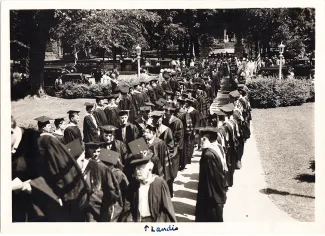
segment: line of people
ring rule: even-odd
[[[78,110],[69,110],[69,123],[65,125],[65,120],[62,116],[55,119],[44,116],[36,118],[38,125],[38,131],[20,128],[12,117],[12,156],[13,222],[25,221],[84,222],[92,221],[103,222],[176,222],[176,217],[171,199],[173,195],[173,183],[179,171],[184,170],[191,161],[196,144],[199,149],[203,149],[202,157],[206,156],[207,139],[214,140],[206,136],[202,127],[218,126],[218,140],[222,145],[228,173],[225,178],[226,187],[231,187],[234,166],[233,162],[243,153],[243,143],[249,135],[249,104],[245,96],[246,88],[229,94],[235,99],[224,107],[223,113],[209,115],[209,107],[217,93],[223,69],[211,76],[213,68],[207,67],[198,72],[198,68],[183,69],[182,71],[164,70],[160,81],[155,78],[148,81],[141,81],[130,87],[120,87],[113,90],[111,95],[96,97],[96,103],[85,103],[87,113],[83,121],[83,133],[78,126],[80,119]],[[205,180],[199,181],[198,206],[206,199],[204,190],[200,191]],[[234,131],[241,135],[242,139],[235,139]],[[51,120],[54,120],[55,131],[52,131]],[[238,147],[233,145],[234,140],[239,142]],[[199,212],[197,210],[197,221],[200,221]],[[200,180],[201,174],[209,172],[200,170]]]

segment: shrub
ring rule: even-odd
[[[17,100],[23,98],[27,96],[30,90],[30,85],[29,80],[25,79],[16,80],[18,79],[14,80],[12,80],[11,87],[11,100]]]
[[[251,91],[249,96],[252,108],[268,108],[288,106],[296,105],[300,105],[305,102],[309,100],[314,96],[312,92],[313,90],[313,85],[310,80],[304,79],[298,79],[290,78],[284,79],[280,81],[279,79],[274,77],[263,78],[257,78],[248,82],[247,86]]]
[[[60,97],[69,99],[80,98],[93,98],[96,96],[106,96],[110,94],[111,92],[111,86],[109,85],[96,84],[92,85],[82,84],[66,83],[62,85],[62,89],[60,92]]]

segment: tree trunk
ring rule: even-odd
[[[112,48],[113,58],[113,66],[117,65],[116,64],[116,47],[114,47]]]
[[[44,85],[44,61],[45,57],[46,45],[48,39],[50,27],[54,16],[54,10],[40,10],[39,12],[35,11],[34,22],[33,20],[34,25],[31,27],[32,31],[31,33],[32,37],[31,42],[31,48],[30,67],[31,95],[42,96],[44,93],[43,87]]]

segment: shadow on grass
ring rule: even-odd
[[[265,189],[260,190],[261,193],[269,195],[273,194],[284,195],[289,195],[301,197],[315,199],[315,197],[311,196],[304,195],[291,193],[289,192],[276,190],[276,189],[267,188]]]
[[[312,174],[301,174],[297,176],[296,175],[295,180],[299,180],[299,182],[315,183],[315,176],[314,174],[310,175]]]

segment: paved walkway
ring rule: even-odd
[[[242,159],[242,169],[235,172],[234,179],[234,186],[230,188],[227,194],[227,202],[224,209],[224,222],[254,222],[258,221],[271,222],[294,222],[295,220],[277,207],[263,191],[266,187],[265,178],[257,148],[253,128],[252,129],[252,134],[250,139],[246,142],[245,147],[244,155]],[[197,188],[198,183],[199,163],[201,152],[195,150],[194,157],[192,160],[192,164],[188,165],[184,171],[179,173],[174,183],[174,196],[172,200],[174,204],[177,220],[180,222],[191,222],[195,221],[195,212]]]

